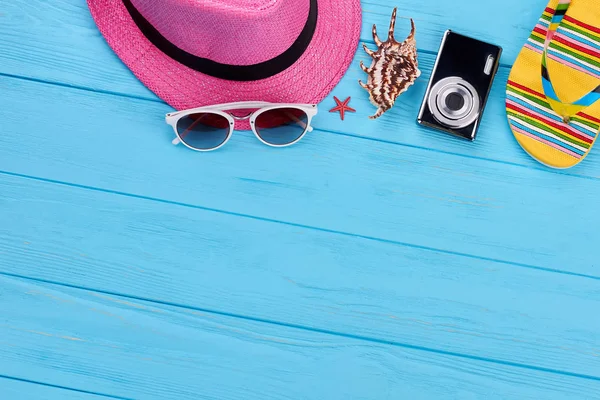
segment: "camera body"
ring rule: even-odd
[[[420,125],[443,131],[473,141],[476,136],[491,87],[498,68],[502,51],[501,47],[459,34],[449,30],[444,33],[442,42],[417,120]]]

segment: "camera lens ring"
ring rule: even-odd
[[[437,98],[437,107],[442,110],[447,117],[453,117],[450,119],[457,119],[465,117],[469,113],[473,106],[473,100],[470,92],[469,92],[461,86],[455,86],[447,85],[442,89]],[[462,102],[461,108],[453,109],[448,103],[451,96],[458,96]]]
[[[442,124],[450,128],[459,129],[467,126],[473,123],[478,117],[480,113],[480,98],[475,88],[470,83],[459,77],[452,76],[443,79],[436,83],[431,89],[428,98],[428,106],[435,119]],[[448,106],[448,97],[454,94],[461,96],[464,102],[459,110],[455,110]]]

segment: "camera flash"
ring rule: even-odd
[[[484,73],[489,76],[491,74],[494,62],[494,57],[491,55],[489,55],[486,62],[484,69]]]

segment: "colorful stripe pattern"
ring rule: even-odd
[[[600,86],[572,104],[564,104],[558,97],[552,85],[546,62],[548,58],[574,69],[600,79],[600,29],[591,26],[573,18],[566,14],[571,0],[560,0],[556,10],[547,7],[527,42],[526,47],[532,50],[542,54],[542,80],[544,91],[550,106],[566,120],[600,99]]]
[[[569,17],[563,20],[563,25],[558,28],[555,39],[549,43],[547,54],[549,58],[599,79],[600,79],[600,58],[598,52],[600,48],[600,34],[594,35],[597,37],[584,39],[580,29],[576,28],[577,24],[568,21],[576,21]],[[547,8],[535,28],[528,40],[526,47],[533,51],[542,54],[544,50],[544,45],[554,10]],[[577,48],[586,49],[587,53],[579,50]]]
[[[513,131],[538,141],[575,158],[580,159],[587,153],[594,141],[600,127],[600,120],[582,112],[572,116],[569,123],[565,123],[562,117],[557,114],[549,104],[545,95],[510,80],[507,87],[507,98],[506,102],[508,117]]]

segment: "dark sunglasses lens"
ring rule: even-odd
[[[287,145],[292,143],[299,139],[304,133],[307,128],[308,120],[308,116],[304,111],[293,108],[279,108],[266,111],[262,113],[257,117],[255,122],[256,130],[261,139],[272,145]]]
[[[192,148],[200,150],[208,150],[216,148],[223,144],[228,137],[231,129],[229,121],[222,115],[211,113],[198,113],[191,114],[181,118],[177,123],[177,130],[180,140]]]

